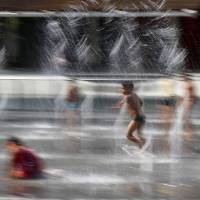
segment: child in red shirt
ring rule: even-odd
[[[10,153],[12,157],[10,164],[9,175],[9,176],[13,178],[26,179],[33,179],[42,178],[43,173],[42,172],[42,163],[39,157],[31,150],[25,147],[23,143],[20,139],[14,137],[10,137],[12,138],[7,139],[5,143],[7,149]]]

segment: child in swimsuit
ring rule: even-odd
[[[121,90],[123,97],[122,101],[119,103],[117,107],[119,108],[120,107],[125,103],[127,106],[127,111],[131,118],[131,120],[129,123],[127,131],[127,137],[130,141],[134,142],[139,146],[137,147],[142,148],[144,145],[146,140],[141,136],[141,131],[145,123],[145,116],[142,108],[143,106],[143,102],[133,90],[134,90],[134,86],[132,82],[127,81],[122,83],[122,87]],[[136,130],[138,134],[135,134]]]

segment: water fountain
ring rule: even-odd
[[[183,68],[186,53],[184,49],[180,47],[179,40],[179,30],[169,19],[164,16],[145,20],[132,17],[123,17],[119,18],[109,17],[103,20],[102,25],[93,30],[92,34],[97,34],[104,36],[101,40],[105,50],[99,53],[105,55],[105,63],[108,68],[107,72],[111,74],[117,73],[123,76],[128,74],[137,72],[141,73],[147,70],[159,70],[160,73],[173,73],[173,72]],[[70,67],[72,65],[76,66],[75,71],[79,74],[83,74],[87,71],[88,72],[93,71],[91,63],[93,59],[99,50],[98,43],[91,38],[91,29],[92,21],[90,18],[80,17],[71,17],[67,16],[60,19],[53,19],[48,21],[46,26],[47,32],[46,42],[44,48],[44,58],[47,58],[47,62],[43,62],[47,67],[50,73],[55,72],[61,74],[64,72],[71,72]],[[94,97],[93,95],[86,97],[82,105],[82,112],[84,115],[93,113],[92,108]],[[160,1],[156,2],[152,1],[143,1],[141,3],[146,10],[158,10],[164,5],[164,1]],[[119,129],[119,119],[115,123],[115,127],[118,127],[116,133],[122,130],[121,125]],[[121,119],[125,112],[125,107],[123,107],[119,117]],[[114,3],[110,12],[115,12],[120,14],[120,11],[114,9]],[[152,46],[158,50],[156,51],[152,51]],[[118,141],[116,138],[116,149],[118,146]],[[69,54],[74,60],[70,61]],[[94,45],[98,51],[94,52]],[[137,4],[131,3],[132,7]],[[66,66],[61,69],[61,65]],[[85,10],[84,6],[80,8]],[[81,146],[84,150],[84,145]],[[82,29],[84,25],[85,30]]]
[[[118,73],[122,75],[132,73],[143,73],[146,71],[158,71],[161,73],[172,73],[183,68],[186,51],[180,46],[179,35],[179,28],[169,18],[165,17],[165,13],[159,17],[155,18],[145,18],[134,16],[129,16],[129,13],[124,12],[120,18],[121,11],[115,9],[115,2],[109,2],[112,8],[105,15],[100,13],[96,15],[88,12],[88,17],[75,15],[63,14],[61,18],[53,18],[47,21],[45,25],[45,37],[42,56],[41,58],[42,68],[51,73],[64,74],[62,72],[82,74],[97,71],[99,67],[104,71],[109,72],[110,75]],[[145,10],[158,10],[164,5],[165,1],[153,1],[145,0],[140,3]],[[76,7],[71,9],[80,12],[87,11],[82,3],[80,8]],[[129,8],[136,7],[137,3],[128,2]],[[152,51],[152,44],[157,50],[156,52]],[[117,16],[112,17],[113,12]]]
[[[88,16],[69,16],[68,12],[63,12],[61,18],[55,17],[46,19],[43,27],[45,38],[41,52],[41,65],[44,73],[49,74],[69,75],[83,78],[84,74],[91,75],[95,70],[95,79],[101,74],[97,68],[103,66],[103,76],[112,77],[117,73],[122,78],[126,78],[129,74],[140,73],[147,71],[157,71],[170,74],[183,68],[186,55],[186,51],[181,47],[179,39],[179,30],[164,14],[156,18],[132,17],[128,16],[130,13],[120,16],[123,12],[115,9],[115,1],[106,1],[109,2],[109,8],[105,3],[106,17],[101,17],[99,12],[97,17],[91,16],[83,6],[80,10],[86,12]],[[81,129],[70,132],[68,128],[63,128],[63,123],[58,127],[52,127],[46,131],[50,131],[53,136],[45,139],[52,139],[48,143],[42,142],[41,154],[42,154],[51,168],[47,170],[51,178],[39,183],[46,184],[49,191],[59,190],[51,196],[58,198],[63,199],[66,194],[73,199],[82,199],[86,193],[87,198],[101,197],[102,198],[113,196],[114,199],[124,199],[121,193],[117,190],[118,186],[127,200],[133,197],[121,188],[132,183],[134,192],[135,180],[140,185],[147,184],[142,188],[148,188],[149,193],[154,194],[154,186],[148,187],[153,181],[157,181],[156,170],[155,168],[162,164],[169,164],[170,161],[174,166],[174,160],[167,160],[156,157],[151,151],[149,154],[140,152],[135,156],[129,155],[129,149],[125,154],[121,149],[126,136],[123,137],[124,127],[122,123],[126,110],[125,105],[121,110],[119,115],[103,108],[104,103],[94,113],[95,99],[100,97],[99,86],[102,82],[97,80],[87,82],[83,81],[79,81],[80,86],[87,90],[90,86],[90,92],[84,98],[81,108]],[[171,130],[172,157],[180,155],[181,144],[177,133],[182,129],[181,119],[183,111],[181,106],[177,112],[176,123]],[[55,117],[58,121],[63,119],[62,103],[66,89],[65,84],[61,84],[55,100]],[[166,1],[160,0],[145,0],[140,2],[146,12],[153,9],[159,11]],[[101,97],[105,98],[108,92],[113,93],[112,89],[107,89],[106,85],[101,87]],[[99,114],[101,118],[98,122],[98,127],[93,121],[93,130],[89,130],[91,121]],[[38,130],[34,130],[35,138],[40,139],[37,134],[45,127],[32,127]],[[119,98],[109,94],[109,101],[111,102]],[[130,0],[127,4],[137,8],[137,4]],[[108,117],[112,114],[109,127],[105,122]],[[153,142],[151,134],[148,141]],[[151,131],[152,125],[147,125]],[[80,11],[78,8],[70,8],[76,10]],[[96,1],[91,1],[95,4]]]
[[[6,51],[5,47],[2,47],[0,51],[0,64],[1,68],[2,66],[5,62],[6,59],[5,58]]]
[[[70,67],[72,65],[76,67],[75,71],[79,74],[83,74],[87,71],[88,72],[93,71],[91,63],[93,57],[98,54],[99,48],[98,42],[91,38],[91,29],[93,30],[92,34],[103,36],[101,40],[105,50],[99,53],[107,56],[105,63],[108,68],[107,70],[112,76],[113,72],[121,74],[122,76],[131,73],[140,72],[144,72],[147,70],[158,70],[162,73],[173,73],[173,72],[183,68],[186,53],[184,49],[180,47],[179,40],[179,31],[176,25],[172,24],[171,20],[163,16],[146,20],[124,16],[120,18],[108,17],[104,19],[101,26],[96,25],[96,30],[91,28],[92,22],[91,18],[79,17],[71,17],[67,15],[59,19],[53,19],[48,21],[46,25],[46,39],[44,47],[44,58],[48,59],[43,64],[55,70],[51,71],[61,74],[64,72],[71,72]],[[165,1],[143,1],[141,3],[146,10],[159,10],[164,5]],[[90,104],[93,102],[93,97],[87,97],[83,103],[83,107],[91,108]],[[110,8],[110,12],[120,13],[120,11],[116,10],[114,2]],[[71,8],[80,11],[85,11],[83,4],[81,8]],[[132,7],[137,7],[135,3],[129,2]],[[157,50],[156,52],[152,51],[152,44]],[[74,60],[72,61],[69,60],[70,55]],[[94,44],[97,50],[94,53]],[[60,68],[61,64],[66,67]],[[82,29],[84,25],[85,30]]]
[[[113,131],[116,138],[116,142],[115,143],[116,147],[115,148],[115,152],[119,152],[121,149],[119,148],[121,148],[128,153],[130,153],[127,150],[127,146],[125,145],[123,145],[122,141],[119,140],[118,142],[117,138],[118,138],[120,134],[124,135],[124,137],[126,137],[124,127],[123,120],[125,119],[126,113],[126,105],[125,103],[122,107],[121,109],[120,107],[120,112],[113,126]]]
[[[43,26],[45,33],[45,38],[43,48],[43,52],[41,56],[41,64],[43,65],[42,69],[47,73],[56,73],[54,74],[62,73],[62,66],[66,64],[67,60],[64,57],[64,50],[67,44],[67,38],[66,38],[64,33],[60,26],[59,22],[55,20],[51,19],[53,20],[48,20],[44,27]]]

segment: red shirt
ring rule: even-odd
[[[12,167],[14,170],[18,170],[23,172],[24,176],[24,178],[38,178],[42,176],[42,163],[40,159],[36,156],[34,152],[29,149],[23,147],[23,148],[19,149],[21,150],[15,154],[12,160]]]

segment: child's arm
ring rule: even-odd
[[[9,177],[18,178],[24,178],[25,176],[25,175],[24,171],[20,170],[11,170],[9,175],[11,176]]]
[[[112,105],[112,109],[120,109],[123,105],[125,102],[125,98],[124,98],[121,100],[113,106]]]

